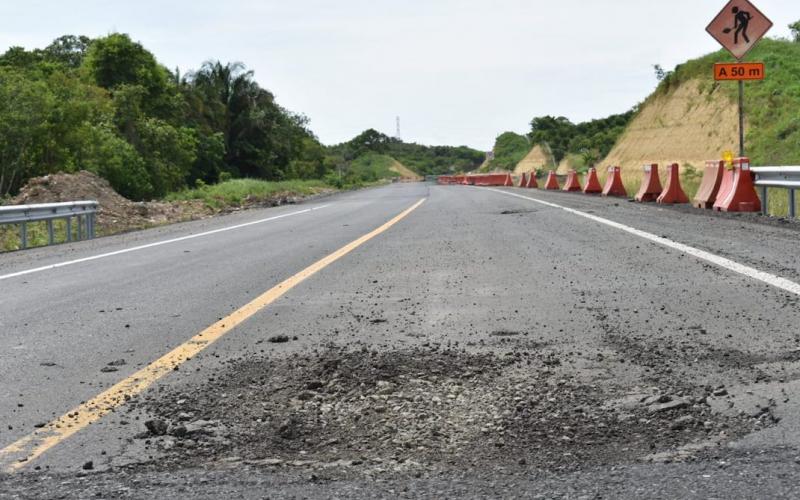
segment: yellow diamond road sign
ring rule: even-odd
[[[773,26],[772,22],[748,0],[731,0],[705,30],[713,37],[737,59],[741,60],[753,47]]]

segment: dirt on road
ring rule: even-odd
[[[266,356],[239,359],[201,386],[166,390],[134,403],[130,409],[146,410],[152,417],[135,434],[160,458],[144,466],[159,470],[176,470],[238,462],[275,469],[306,469],[332,477],[408,473],[414,475],[450,467],[473,470],[525,466],[559,473],[591,467],[642,462],[688,460],[711,455],[728,442],[773,422],[768,410],[753,416],[731,417],[712,412],[706,399],[722,393],[720,388],[679,385],[652,387],[636,392],[611,384],[587,385],[560,367],[566,354],[519,338],[514,332],[496,332],[495,341],[516,346],[503,354],[420,348],[400,351],[347,350],[332,347],[319,352],[276,359]]]

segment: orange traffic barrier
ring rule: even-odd
[[[759,212],[761,209],[761,201],[755,189],[750,169],[750,159],[745,157],[735,159],[730,188],[722,198],[722,192],[714,205],[715,210],[727,212]]]
[[[572,192],[581,191],[581,187],[578,178],[576,170],[569,170],[567,181],[562,189],[564,191]]]
[[[554,171],[549,171],[545,186],[545,190],[559,190],[560,188],[557,177]]]
[[[583,194],[599,194],[603,192],[603,188],[600,184],[597,174],[596,168],[590,168],[587,175],[586,184],[583,189]]]
[[[503,186],[506,187],[512,187],[514,186],[513,179],[510,173],[508,173],[507,175],[506,173],[506,178],[504,183]]]
[[[717,202],[725,199],[730,192],[733,187],[734,176],[734,172],[733,168],[730,169],[723,167],[723,171],[722,178],[720,186],[714,205],[712,205],[712,208],[716,209]]]
[[[638,202],[651,202],[656,200],[663,190],[660,181],[657,164],[643,166],[645,174],[640,189],[634,199]]]
[[[519,185],[517,186],[522,188],[527,187],[528,182],[527,175],[526,173],[522,173],[522,174]]]
[[[693,201],[693,206],[697,208],[708,209],[713,208],[720,190],[725,169],[724,161],[707,161],[706,164],[702,181],[697,193]]]
[[[536,172],[532,170],[529,174],[528,181],[527,185],[524,187],[531,189],[538,189],[538,183],[536,177]]]
[[[682,188],[680,180],[680,172],[678,164],[673,164],[668,167],[668,177],[665,188],[656,201],[661,204],[680,204],[689,203],[689,199]]]
[[[605,185],[602,192],[603,196],[623,197],[627,198],[628,195],[621,178],[621,167],[609,167]]]
[[[509,180],[510,176],[509,174],[484,174],[480,175],[472,176],[473,180],[471,179],[475,186],[505,186]]]

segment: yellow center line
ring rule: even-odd
[[[132,397],[141,393],[169,373],[205,349],[261,310],[274,302],[290,290],[310,277],[398,223],[425,202],[423,198],[406,210],[373,231],[359,238],[313,264],[269,290],[241,308],[215,323],[160,358],[91,399],[80,405],[36,431],[0,450],[0,468],[8,472],[13,472],[27,465],[47,451],[121,406]]]

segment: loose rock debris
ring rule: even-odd
[[[147,431],[136,436],[166,455],[158,460],[158,467],[184,467],[234,461],[266,466],[345,467],[394,472],[434,466],[497,467],[523,464],[549,470],[575,470],[581,467],[633,462],[692,443],[714,441],[717,446],[755,429],[751,419],[725,416],[712,412],[705,399],[709,394],[705,388],[653,388],[650,395],[632,395],[578,382],[552,370],[554,353],[527,351],[514,356],[419,349],[383,352],[331,348],[325,352],[274,359],[256,357],[239,360],[199,388],[191,387],[168,389],[134,404],[158,418],[145,423]]]

